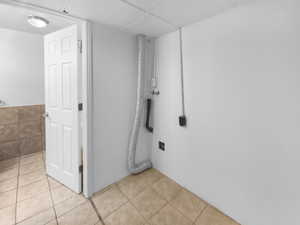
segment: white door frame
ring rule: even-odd
[[[5,4],[11,5],[11,6],[24,8],[47,14],[58,16],[76,23],[79,27],[81,32],[82,46],[82,63],[81,61],[82,77],[82,94],[81,98],[83,103],[82,120],[80,121],[82,129],[82,141],[83,154],[82,158],[83,162],[83,193],[85,197],[89,197],[93,194],[94,190],[93,179],[93,171],[92,130],[92,120],[93,116],[92,111],[92,48],[92,24],[89,20],[84,19],[57,11],[51,9],[45,8],[27,3],[23,3],[9,0],[0,0],[0,3]]]

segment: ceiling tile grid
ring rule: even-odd
[[[215,15],[245,2],[258,1],[256,0],[16,0],[23,2],[48,8],[58,11],[66,10],[72,15],[88,19],[92,21],[116,26],[134,33],[143,33],[150,36],[160,36],[160,35],[174,30],[178,27],[194,23]]]

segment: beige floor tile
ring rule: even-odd
[[[1,209],[0,210],[0,224],[3,225],[11,225],[15,224],[15,205]]]
[[[21,175],[19,178],[19,187],[22,186],[26,185],[42,180],[46,180],[46,175],[45,170],[41,169],[41,170],[36,171],[32,173],[24,174],[26,175]]]
[[[89,201],[81,195],[74,195],[74,196],[54,206],[56,213],[57,216],[60,216],[68,212],[78,206],[87,201]]]
[[[116,185],[115,185],[104,192],[101,192],[97,193],[91,198],[94,203],[96,207],[102,218],[105,218],[110,214],[117,209],[122,205],[128,201],[127,199],[121,192]]]
[[[39,161],[37,162],[31,163],[23,165],[20,165],[20,175],[22,175],[34,172],[41,170],[45,170],[44,163],[43,161]]]
[[[19,225],[43,225],[47,224],[52,221],[55,220],[55,214],[53,208],[51,208],[47,210],[39,213],[25,220],[20,223],[17,224]]]
[[[151,185],[151,182],[154,182],[154,180],[158,180],[158,173],[153,172],[154,170],[149,171],[149,169],[146,173],[146,171],[137,175],[131,175],[124,178],[120,181],[117,184],[122,192],[123,193],[130,199],[131,199],[137,196],[137,194],[138,194],[148,187],[148,185]]]
[[[41,194],[42,193],[49,192],[49,188],[48,183],[46,179],[38,181],[34,183],[33,183],[20,187],[19,186],[18,193],[18,202],[34,197],[37,193]]]
[[[17,177],[13,178],[8,180],[0,181],[0,192],[4,192],[12,190],[17,188],[17,179],[18,181]]]
[[[148,186],[152,185],[157,182],[161,179],[164,178],[164,175],[155,169],[153,168],[148,170],[147,170],[144,172],[140,174],[142,178],[141,178],[146,185]]]
[[[124,194],[130,199],[134,198],[135,197],[147,187],[148,186],[144,183],[143,182],[140,176],[136,175],[131,175],[127,177],[126,177],[119,182],[117,184],[123,194]]]
[[[41,154],[34,154],[36,155],[32,155],[24,158],[24,157],[20,159],[20,165],[23,165],[21,166],[32,163],[39,162],[43,161],[43,155]]]
[[[105,224],[108,225],[144,225],[145,223],[144,219],[139,214],[135,208],[128,202],[113,213],[105,219],[104,220]]]
[[[137,196],[137,197],[132,200],[132,202],[142,216],[148,220],[162,208],[166,205],[167,201],[165,200],[156,193],[152,188],[148,188]]]
[[[195,224],[196,225],[240,225],[234,221],[230,218],[222,213],[216,209],[210,206],[208,206],[197,220]]]
[[[53,189],[63,186],[63,185],[54,179],[48,176],[48,180],[50,185],[50,189]]]
[[[130,199],[134,198],[135,197],[142,191],[149,186],[160,180],[160,179],[164,177],[161,173],[154,169],[150,169],[138,175],[131,175],[126,177],[119,182],[118,181],[118,185],[121,191]]]
[[[56,220],[57,219],[53,220],[46,224],[47,225],[57,225],[58,224]]]
[[[6,168],[11,168],[20,166],[19,165],[19,158],[13,158],[11,159],[0,161],[0,171],[1,171]]]
[[[176,197],[176,196],[180,191],[182,189],[180,185],[177,184],[177,183],[170,179],[166,177],[157,182],[153,185],[153,189],[158,193],[165,199],[168,201],[170,201]]]
[[[52,206],[50,194],[47,192],[48,193],[40,194],[38,195],[33,198],[22,201],[18,203],[17,204],[17,222],[20,222],[30,217],[48,209]]]
[[[0,209],[5,208],[12,205],[16,204],[16,194],[17,190],[16,189],[9,191],[5,192],[1,192],[0,195]]]
[[[153,225],[192,225],[192,221],[186,218],[180,213],[175,209],[169,205],[167,205],[157,214],[151,218],[150,224]]]
[[[94,209],[91,205],[90,202],[87,202],[75,208],[69,212],[60,217],[58,217],[58,224],[61,225],[92,225],[96,224],[99,220],[97,215]]]
[[[206,206],[207,204],[202,200],[192,193],[184,189],[177,195],[177,197],[171,201],[171,205],[175,208],[178,209],[181,213],[192,221],[194,222]]]
[[[0,178],[0,182],[5,180],[9,180],[10,179],[18,176],[18,167],[15,167],[11,168],[1,169]]]
[[[52,190],[51,189],[53,201],[55,205],[68,199],[74,196],[75,195],[77,194],[64,186],[59,186],[61,187],[56,188]]]
[[[109,185],[97,192],[95,194],[99,195],[99,194],[103,193],[112,188],[118,185],[114,184],[116,183]]]

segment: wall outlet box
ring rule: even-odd
[[[187,121],[186,116],[182,115],[183,116],[179,116],[179,125],[183,127],[185,127],[187,123]]]
[[[158,144],[159,149],[163,151],[165,151],[165,143],[161,141],[159,141]]]

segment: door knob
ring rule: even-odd
[[[47,112],[43,114],[44,119],[45,118],[49,118],[49,114]]]

